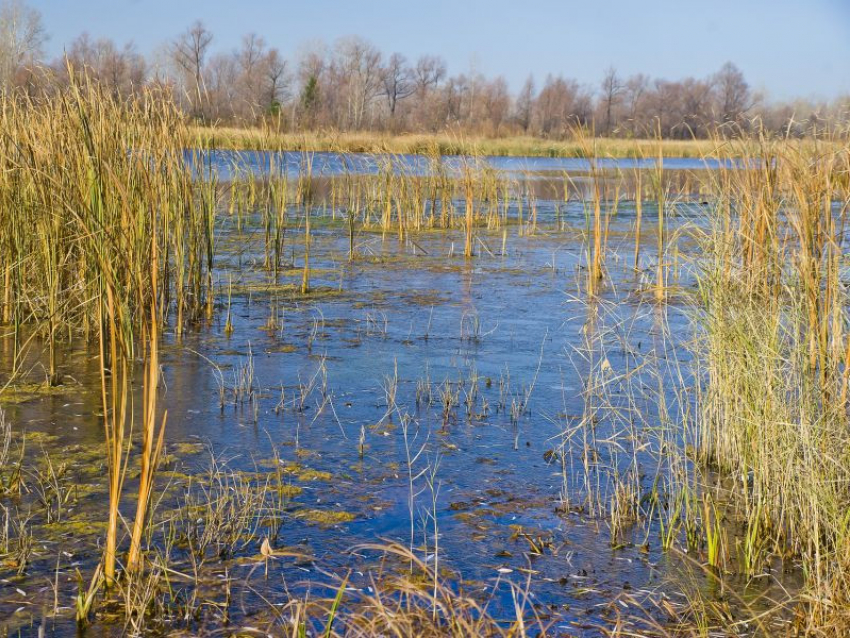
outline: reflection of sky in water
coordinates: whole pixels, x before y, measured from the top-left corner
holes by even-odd
[[[377,174],[390,165],[395,172],[413,175],[425,175],[434,169],[432,159],[421,155],[379,155],[350,153],[316,152],[309,153],[295,152],[245,151],[216,150],[200,152],[187,152],[187,158],[196,161],[200,156],[207,169],[211,166],[221,179],[229,179],[234,176],[273,174],[297,175],[309,166],[313,174],[319,176],[333,176],[345,174]],[[637,168],[650,168],[656,165],[656,159],[602,158],[593,161],[581,158],[515,157],[485,156],[474,160],[477,164],[508,173],[524,173],[588,171],[594,162],[597,168],[629,170]],[[713,159],[685,158],[664,158],[664,167],[673,170],[695,170],[716,169],[722,165],[720,161]],[[461,170],[466,159],[459,156],[443,156],[442,161],[443,169],[455,174]]]

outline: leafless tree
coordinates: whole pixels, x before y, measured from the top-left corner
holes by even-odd
[[[414,69],[414,73],[417,91],[424,95],[429,89],[437,86],[446,77],[446,65],[443,59],[436,56],[426,55],[418,59]]]
[[[371,103],[378,94],[381,86],[381,52],[373,45],[360,37],[350,37],[339,40],[335,50],[335,64],[336,78],[345,97],[347,120],[343,125],[358,130],[364,122],[364,118]]]
[[[624,99],[629,125],[633,135],[646,132],[639,129],[640,124],[639,118],[642,114],[642,110],[646,101],[645,99],[649,89],[649,78],[643,74],[637,74],[632,76],[626,81],[624,89]]]
[[[205,65],[204,76],[204,113],[206,118],[215,121],[243,121],[242,101],[240,95],[240,69],[234,55],[223,53],[217,53],[210,56]]]
[[[657,79],[653,82],[652,91],[649,97],[647,118],[645,129],[652,135],[659,134],[666,137],[670,135],[675,123],[675,114],[677,97],[677,88],[676,83],[661,79]]]
[[[529,75],[517,97],[516,104],[516,120],[523,133],[528,133],[530,128],[535,95],[535,88],[533,76]]]
[[[477,129],[480,134],[495,136],[500,134],[509,114],[511,106],[511,97],[507,82],[504,78],[500,76],[491,81],[484,81],[480,83],[478,96],[482,109],[477,118],[479,122]]]
[[[708,133],[711,122],[711,102],[713,86],[711,82],[692,78],[687,78],[681,82],[682,115],[683,137],[703,137]]]
[[[744,115],[752,106],[750,90],[742,72],[732,62],[727,62],[714,77],[714,82],[717,88],[718,110],[717,114],[719,122],[724,124],[729,123],[742,124]]]
[[[566,135],[572,126],[585,124],[588,120],[591,106],[591,99],[575,80],[566,79],[561,76],[555,77],[549,75],[535,102],[535,131],[547,137],[557,137]]]
[[[394,119],[399,101],[403,100],[412,95],[416,90],[413,72],[408,65],[405,57],[398,53],[394,53],[390,57],[383,73],[384,94],[386,95],[390,117]]]
[[[201,21],[197,21],[172,43],[171,50],[173,61],[186,77],[188,86],[185,87],[189,98],[192,114],[196,117],[204,117],[203,109],[205,90],[203,73],[209,48],[213,39],[213,34],[207,30]]]
[[[264,66],[265,82],[265,91],[264,98],[267,108],[271,111],[278,110],[281,104],[286,97],[289,84],[287,61],[281,56],[278,49],[274,48],[267,53]]]
[[[612,116],[620,101],[621,95],[625,87],[622,83],[614,67],[609,67],[604,76],[601,86],[602,93],[601,97],[602,101],[602,108],[604,116],[604,125],[603,134],[607,136],[611,134],[612,128]]]
[[[127,98],[143,86],[147,79],[147,61],[136,51],[132,41],[119,48],[112,39],[104,38],[93,40],[85,31],[69,45],[63,58],[53,63],[58,75],[63,78],[70,71],[80,75],[84,74],[90,79],[97,82],[117,98]]]
[[[263,38],[254,33],[243,36],[241,48],[234,54],[239,72],[238,82],[239,84],[240,104],[237,112],[244,121],[252,121],[265,112],[264,96],[265,66],[267,59],[266,45]]]
[[[40,13],[27,5],[21,0],[4,0],[0,5],[0,85],[6,87],[12,82],[18,69],[23,66],[33,64],[42,56],[42,47],[47,38]]]

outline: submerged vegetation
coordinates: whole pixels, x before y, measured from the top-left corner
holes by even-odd
[[[344,162],[332,173],[314,170],[314,154],[300,152],[294,169],[281,152],[222,156],[182,147],[197,136],[167,96],[151,91],[130,102],[76,78],[67,91],[45,98],[6,96],[0,118],[0,407],[0,556],[3,578],[18,592],[0,604],[8,612],[7,633],[34,626],[56,631],[92,625],[117,633],[232,632],[295,635],[509,635],[591,633],[615,635],[801,634],[842,636],[850,625],[850,426],[847,407],[850,370],[845,223],[850,203],[850,147],[844,135],[799,144],[761,134],[699,150],[720,160],[714,169],[672,170],[666,164],[670,143],[647,140],[619,154],[647,160],[636,167],[592,162],[586,172],[499,171],[465,145],[462,159],[446,157],[445,140],[416,140],[402,150],[423,152],[416,165],[387,153],[374,156],[365,170]],[[608,150],[576,131],[577,154],[600,159]],[[624,582],[615,586],[592,565],[603,558]],[[250,145],[268,150],[288,141],[265,133]]]

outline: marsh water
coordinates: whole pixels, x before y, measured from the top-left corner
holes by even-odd
[[[668,223],[669,299],[659,306],[649,294],[656,260],[652,230],[643,240],[637,269],[633,268],[635,202],[620,200],[608,230],[605,289],[593,303],[585,295],[588,208],[578,197],[565,202],[540,189],[537,227],[532,234],[518,223],[515,206],[505,229],[476,229],[475,257],[464,258],[462,231],[411,232],[402,240],[377,228],[358,228],[351,261],[345,217],[315,196],[311,205],[310,293],[301,294],[305,222],[302,207],[288,210],[287,265],[274,279],[263,267],[263,230],[258,210],[247,210],[238,224],[223,202],[217,224],[216,299],[212,315],[178,336],[172,328],[165,335],[162,402],[168,411],[166,450],[153,520],[162,521],[199,505],[192,486],[218,482],[222,493],[283,481],[287,498],[246,524],[221,560],[207,562],[208,580],[231,580],[231,608],[224,621],[214,607],[187,622],[155,625],[149,631],[274,626],[276,605],[305,593],[333,598],[346,575],[344,605],[379,586],[380,574],[405,570],[404,560],[390,561],[379,546],[407,546],[451,587],[481,599],[495,618],[515,619],[518,607],[557,635],[600,635],[622,616],[641,616],[649,600],[683,601],[688,586],[711,592],[717,581],[684,552],[662,549],[663,529],[652,514],[666,483],[665,444],[686,445],[682,432],[689,412],[676,388],[689,379],[693,274],[698,247],[688,229],[709,224],[709,213],[696,197],[673,204]],[[24,476],[25,494],[2,501],[7,521],[15,514],[27,519],[32,549],[26,569],[3,567],[0,577],[0,625],[10,634],[74,632],[73,600],[78,572],[88,578],[100,558],[107,502],[97,351],[72,339],[59,356],[63,384],[45,391],[33,383],[0,396],[14,439],[34,468],[52,467],[66,501],[47,519],[37,469]],[[545,182],[549,172],[587,170],[586,160],[489,159],[495,168]],[[794,587],[795,574],[735,583],[741,608],[754,605],[775,586]],[[644,514],[613,531],[610,514],[622,485],[635,485]],[[315,154],[311,170],[331,181],[341,168],[377,171],[375,160]],[[231,157],[214,156],[222,188],[247,166],[260,171],[269,158],[246,154],[236,171]],[[169,548],[176,590],[190,567],[178,543]],[[44,355],[34,346],[27,361],[30,378],[38,381]],[[86,634],[120,634],[125,625],[99,621]],[[651,230],[658,214],[649,201],[643,206],[643,223]],[[703,170],[702,160],[678,160],[668,168]],[[0,343],[2,366],[10,366],[13,347],[8,338]],[[641,168],[640,162],[619,162],[613,169]],[[404,160],[412,170],[428,170],[419,160]],[[263,554],[264,540],[280,555]],[[155,532],[152,546],[168,544]],[[293,172],[304,157],[291,155]]]
[[[271,172],[288,175],[296,175],[308,168],[315,175],[329,177],[356,174],[377,174],[390,165],[397,172],[414,175],[426,174],[434,169],[435,158],[413,154],[398,154],[388,155],[361,153],[274,151],[241,151],[213,150],[199,153],[194,151],[185,153],[187,160],[212,171],[225,181],[236,175],[250,174],[257,176]],[[586,172],[592,168],[627,171],[654,168],[659,162],[654,158],[574,158],[526,156],[483,156],[472,158],[461,156],[440,156],[439,163],[449,171],[456,171],[466,164],[472,162],[506,174],[521,174],[527,179],[544,178],[548,175],[566,172],[577,173]],[[722,166],[730,166],[734,160],[721,160],[713,158],[668,158],[663,159],[663,164],[668,170],[681,171],[715,170]]]

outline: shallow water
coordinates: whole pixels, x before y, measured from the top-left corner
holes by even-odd
[[[361,153],[278,151],[241,151],[216,150],[200,152],[186,152],[187,159],[203,165],[205,172],[211,169],[224,181],[237,176],[252,175],[256,177],[267,174],[295,176],[308,170],[315,176],[364,175],[375,175],[391,166],[395,172],[410,175],[428,175],[433,169],[432,159],[423,155],[407,154],[380,155]],[[629,170],[654,168],[658,161],[653,158],[574,158],[480,156],[472,159],[461,156],[441,156],[441,162],[444,170],[457,173],[467,161],[494,169],[508,175],[520,174],[526,177],[547,173],[586,172],[593,168],[601,170]],[[713,170],[734,165],[734,161],[709,158],[688,158],[664,157],[663,166],[668,170]]]
[[[228,569],[243,603],[230,617],[231,626],[254,623],[268,613],[267,603],[309,590],[333,597],[338,577],[352,570],[348,587],[367,592],[382,552],[357,547],[380,542],[410,546],[450,581],[491,601],[488,610],[499,619],[515,615],[510,583],[529,592],[526,608],[551,621],[553,633],[598,633],[620,614],[639,613],[616,601],[624,592],[639,599],[659,590],[675,598],[683,562],[661,550],[659,525],[648,517],[613,536],[606,515],[619,479],[633,472],[642,495],[652,494],[662,462],[661,440],[683,444],[681,433],[665,430],[656,401],[658,388],[671,388],[665,409],[680,411],[673,378],[688,373],[690,326],[687,293],[693,287],[687,227],[707,223],[700,205],[680,204],[669,229],[682,255],[670,268],[671,303],[655,307],[649,293],[656,259],[648,232],[637,273],[632,268],[634,205],[622,203],[610,226],[605,293],[594,305],[584,301],[585,209],[579,201],[566,206],[540,201],[538,232],[521,237],[515,224],[507,232],[479,230],[475,259],[462,258],[463,235],[452,232],[424,232],[401,244],[395,236],[364,230],[355,238],[358,258],[349,264],[344,223],[315,212],[311,259],[313,296],[292,293],[301,282],[301,210],[291,210],[286,244],[294,265],[273,282],[262,268],[262,230],[258,219],[248,220],[241,233],[225,215],[220,222],[216,276],[221,291],[213,319],[178,338],[171,330],[162,356],[169,459],[159,480],[166,497],[157,505],[157,520],[170,516],[187,476],[204,476],[212,454],[226,467],[247,476],[270,476],[277,465],[286,468],[286,484],[296,487],[274,530],[264,527],[233,552]],[[96,545],[105,508],[97,360],[83,345],[70,344],[59,365],[67,383],[52,394],[6,404],[5,410],[16,431],[38,433],[26,454],[37,460],[46,452],[69,465],[65,481],[85,487],[63,521],[47,526],[33,494],[4,502],[4,508],[33,511],[34,554],[24,576],[1,572],[0,627],[63,633],[73,628],[74,569],[89,574],[101,555]],[[310,555],[309,561],[275,560],[270,567],[257,558],[262,540],[275,531],[274,545]],[[233,400],[239,374],[251,368],[252,401]],[[227,288],[232,285],[232,335],[225,330]],[[54,577],[63,613],[51,616]],[[457,394],[457,403],[444,413],[440,393]],[[338,515],[335,525],[316,522],[316,511]],[[537,168],[582,160],[535,160]],[[216,621],[207,617],[189,625],[196,631]],[[93,631],[111,633],[120,629],[101,622]],[[321,154],[331,171],[338,156]],[[643,217],[650,225],[655,213],[647,204]],[[703,575],[700,586],[711,588],[712,579]]]

